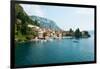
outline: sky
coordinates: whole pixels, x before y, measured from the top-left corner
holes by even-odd
[[[78,7],[69,7],[65,6],[67,7],[61,6],[54,6],[42,5],[38,5],[24,4],[20,4],[23,8],[26,13],[30,16],[34,15],[37,16],[43,17],[54,21],[58,27],[59,27],[64,30],[69,30],[71,28],[74,30],[78,28],[80,28],[80,30],[87,30],[91,31],[94,30],[94,8],[84,8],[80,7],[82,8]]]

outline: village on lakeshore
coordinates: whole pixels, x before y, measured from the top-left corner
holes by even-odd
[[[90,37],[89,33],[86,31],[79,32],[81,31],[78,29],[76,31],[77,34],[74,33],[72,29],[71,29],[68,31],[61,31],[63,30],[57,31],[51,30],[49,29],[41,28],[37,26],[32,25],[28,25],[28,27],[29,27],[34,31],[38,33],[37,36],[34,37],[30,40],[34,40],[32,41],[36,40],[36,41],[40,39],[41,39],[45,40],[43,39],[47,40],[56,39],[69,38],[75,38],[73,37],[80,38],[86,38]]]
[[[59,30],[61,31],[56,31],[49,29],[41,28],[37,26],[29,24],[28,25],[28,26],[32,31],[38,33],[34,36],[30,35],[32,36],[28,37],[26,38],[29,39],[31,41],[38,41],[43,40],[52,41],[53,39],[57,39],[70,38],[86,38],[90,37],[89,33],[86,31],[82,31],[81,33],[79,29],[75,30],[77,31],[75,33],[71,28],[69,31],[65,31]]]

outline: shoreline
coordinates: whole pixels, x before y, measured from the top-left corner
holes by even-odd
[[[57,40],[66,39],[86,39],[90,37],[84,38],[86,37],[77,38],[69,36],[66,37],[57,37],[51,38],[53,37],[49,38],[37,38],[29,40],[24,40],[26,41],[22,40],[24,41],[15,41],[15,43],[19,43],[30,42],[31,41],[32,42],[33,41],[38,42],[42,42],[53,41],[57,39]]]

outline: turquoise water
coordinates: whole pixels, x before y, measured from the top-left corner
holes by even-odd
[[[15,49],[15,65],[19,67],[19,66],[28,65],[46,64],[56,63],[60,63],[75,62],[90,61],[94,61],[94,38],[92,33],[90,38],[87,38],[77,39],[67,39],[69,38],[63,39],[56,39],[52,41],[42,42],[31,42],[21,43],[17,43]]]

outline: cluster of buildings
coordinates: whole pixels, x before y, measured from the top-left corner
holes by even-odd
[[[62,31],[55,31],[50,29],[42,28],[41,28],[37,26],[31,25],[29,25],[27,26],[33,29],[33,31],[37,31],[38,33],[38,35],[34,38],[37,39],[47,39],[54,38],[54,39],[58,38],[62,38]]]
[[[75,37],[75,32],[67,31],[57,31],[49,29],[43,28],[41,28],[37,26],[31,25],[29,23],[28,27],[29,27],[33,30],[31,31],[36,31],[38,33],[35,37],[35,38],[32,39],[48,39],[46,40],[51,39],[61,38],[59,39],[64,38],[64,36],[67,37],[65,36],[70,37],[72,37],[70,38]],[[85,38],[90,37],[89,33],[86,31],[82,31],[79,33],[81,33],[80,37]]]

